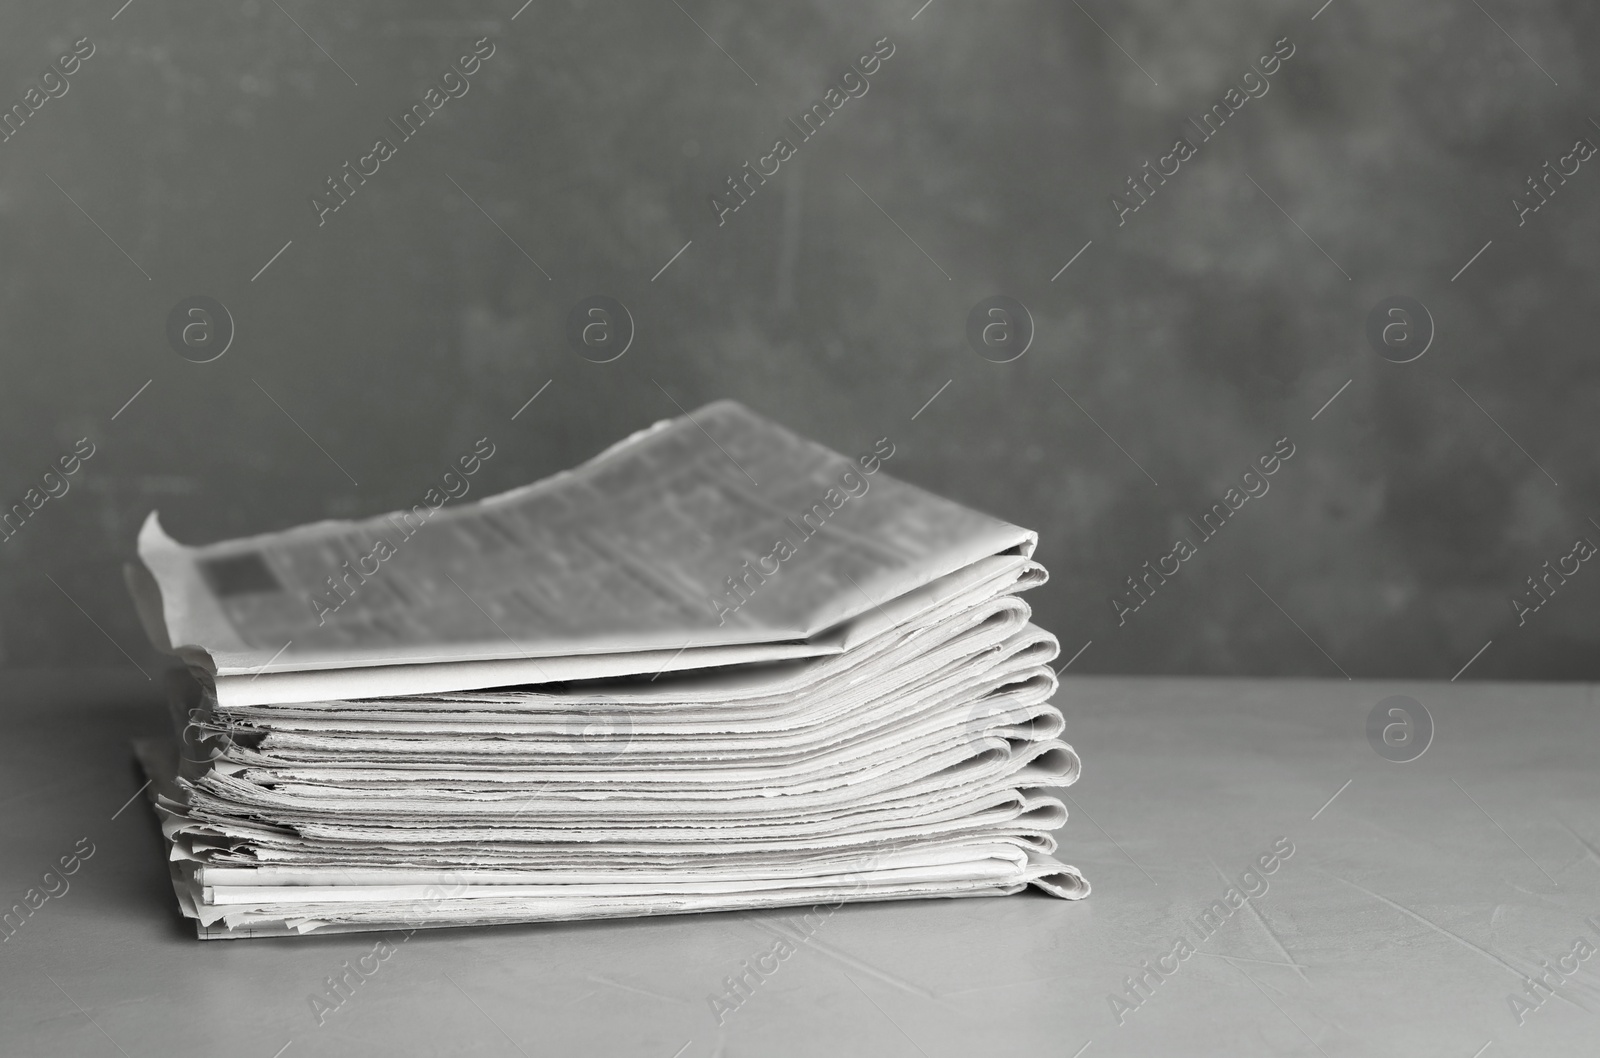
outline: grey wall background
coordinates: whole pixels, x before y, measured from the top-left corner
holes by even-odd
[[[194,542],[411,504],[473,439],[488,434],[501,451],[476,479],[479,493],[513,486],[569,465],[652,420],[726,395],[848,453],[889,434],[898,475],[1040,531],[1053,580],[1032,602],[1082,671],[1445,677],[1481,677],[1600,678],[1600,572],[1585,567],[1520,628],[1509,600],[1583,533],[1598,542],[1593,285],[1600,259],[1600,159],[1587,163],[1520,227],[1512,196],[1582,135],[1599,144],[1593,63],[1600,13],[1580,3],[1337,0],[1193,5],[1134,0],[735,5],[721,1],[573,2],[235,2],[10,3],[0,15],[0,101],[9,107],[81,36],[96,48],[77,75],[0,148],[1,502],[9,507],[82,436],[98,447],[71,485],[0,547],[0,656],[5,664],[154,665],[119,580],[139,522],[153,505],[178,538]],[[865,97],[850,102],[721,227],[708,200],[746,160],[753,161],[879,37],[896,45]],[[485,34],[497,45],[466,97],[451,101],[320,228],[309,200]],[[1108,601],[1284,435],[1297,455],[1122,628]],[[1109,199],[1285,36],[1297,49],[1279,73],[1122,227]],[[562,337],[571,305],[598,292],[625,302],[638,326],[632,349],[608,365],[580,359]],[[1014,363],[988,363],[965,340],[968,309],[996,293],[1024,301],[1037,325],[1033,347]],[[203,365],[176,356],[163,333],[169,308],[197,293],[225,303],[238,329],[228,353]],[[1362,336],[1368,310],[1397,293],[1425,303],[1437,332],[1421,360],[1390,364]]]

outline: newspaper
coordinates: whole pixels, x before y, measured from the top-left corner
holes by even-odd
[[[1076,782],[1081,766],[1055,705],[1057,640],[1033,624],[1023,593],[1046,582],[1031,533],[888,477],[889,438],[849,460],[725,401],[635,435],[574,470],[486,500],[356,522],[330,522],[195,548],[174,543],[151,515],[128,580],[153,641],[188,663],[171,681],[177,742],[137,746],[166,842],[179,906],[205,939],[643,915],[861,900],[1003,895],[1031,886],[1070,900],[1088,895],[1088,882],[1054,855],[1067,808],[1050,790]]]
[[[364,667],[522,660],[521,668],[494,670],[497,683],[510,671],[539,680],[541,658],[609,656],[603,674],[658,671],[660,653],[688,652],[680,667],[704,667],[693,652],[715,651],[708,663],[764,660],[841,650],[844,644],[805,645],[874,607],[991,555],[1032,553],[1036,535],[894,479],[883,468],[896,449],[888,437],[851,460],[725,400],[639,432],[573,470],[482,500],[455,506],[436,488],[413,508],[359,521],[332,521],[200,547],[184,547],[166,534],[153,511],[139,535],[140,564],[129,571],[130,586],[152,642],[218,679]]]
[[[1067,810],[1048,789],[1076,781],[1081,766],[1054,705],[1056,641],[1028,621],[1027,604],[1006,591],[931,624],[891,630],[847,654],[739,671],[344,703],[306,703],[219,710],[208,722],[225,735],[222,751],[180,780],[171,747],[141,749],[172,856],[179,903],[205,938],[639,915],[871,899],[1010,894],[1030,885],[1069,899],[1087,895],[1089,885],[1075,869],[1053,858]]]

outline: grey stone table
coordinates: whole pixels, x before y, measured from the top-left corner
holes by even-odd
[[[770,970],[719,1026],[710,1001],[796,927],[796,916],[762,913],[420,933],[375,956],[378,935],[199,943],[177,915],[154,822],[129,755],[128,739],[163,728],[154,685],[110,673],[8,673],[0,699],[0,904],[20,902],[64,856],[73,870],[0,948],[0,1054],[24,1056],[610,1055],[662,1058],[734,1055],[1327,1055],[1592,1055],[1600,1025],[1600,773],[1600,723],[1588,685],[1069,678],[1058,700],[1085,765],[1063,836],[1064,857],[1089,874],[1095,893],[1078,904],[1038,896],[849,906],[818,922],[790,958],[760,962]],[[1433,741],[1419,758],[1393,763],[1366,734],[1369,712],[1402,694],[1432,715]],[[1381,711],[1392,742],[1403,742],[1407,718]],[[348,976],[348,997],[331,1004],[327,978]],[[1420,709],[1410,710],[1415,749]]]

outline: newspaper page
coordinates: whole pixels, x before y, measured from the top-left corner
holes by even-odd
[[[745,647],[744,661],[806,655],[803,644],[898,597],[994,555],[1030,556],[1035,535],[889,476],[896,448],[887,436],[851,459],[800,437],[732,402],[722,401],[640,432],[575,469],[477,502],[455,504],[437,488],[412,508],[360,521],[332,521],[199,547],[186,547],[167,536],[153,512],[139,536],[141,567],[130,570],[130,585],[153,642],[218,678],[324,670],[529,660],[517,683],[539,678],[539,660],[613,654],[637,659],[608,669],[643,672],[678,651]],[[494,454],[487,439],[462,464]]]

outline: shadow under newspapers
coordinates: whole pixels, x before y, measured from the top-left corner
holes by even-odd
[[[854,460],[799,437],[729,401],[641,431],[570,472],[469,504],[435,491],[411,510],[188,548],[171,540],[151,513],[127,580],[151,641],[185,663],[170,679],[177,739],[136,745],[168,846],[177,901],[205,939],[631,916],[889,899],[1013,894],[1030,885],[1071,900],[1090,892],[1081,873],[1053,857],[1067,810],[1048,789],[1074,783],[1081,767],[1054,706],[1056,638],[1033,625],[1021,593],[1044,582],[1033,534],[889,477],[890,439]]]

